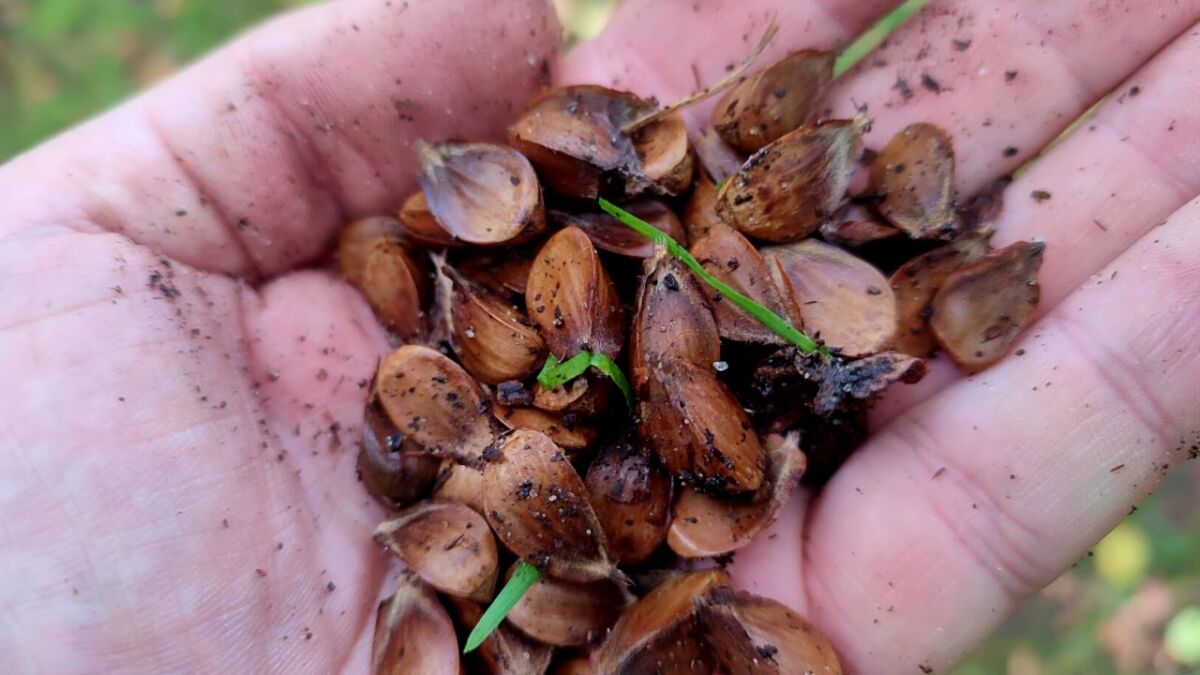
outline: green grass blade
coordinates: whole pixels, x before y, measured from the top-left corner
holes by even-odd
[[[600,197],[599,202],[602,209],[643,236],[657,244],[664,245],[670,254],[690,269],[697,277],[716,290],[734,304],[805,353],[819,352],[828,356],[828,351],[775,313],[729,286],[709,273],[687,250],[663,232],[605,199]]]
[[[540,570],[534,566],[522,561],[513,575],[481,617],[469,635],[464,646],[463,653],[469,653],[478,647],[500,624],[506,616],[525,593],[541,576]]]
[[[604,354],[592,354],[590,364],[610,379],[621,391],[624,397],[628,412],[633,413],[635,404],[631,385],[618,364]]]
[[[591,354],[585,351],[575,355],[560,363],[552,353],[537,376],[538,383],[543,387],[549,389],[559,387],[583,374],[590,365]]]

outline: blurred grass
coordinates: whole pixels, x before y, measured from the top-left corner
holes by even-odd
[[[1027,603],[955,672],[959,675],[1061,675],[1125,673],[1200,673],[1200,499],[1200,464],[1194,463],[1168,478],[1163,487],[1071,571]],[[248,25],[275,12],[301,4],[303,0],[237,0],[231,3],[195,0],[0,0],[0,161],[109,106],[166,75]],[[612,8],[613,0],[555,0],[569,41],[586,39],[601,30]],[[848,47],[838,59],[837,70],[842,73],[871,50],[926,0],[910,0]]]

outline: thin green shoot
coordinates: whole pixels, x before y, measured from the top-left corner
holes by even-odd
[[[665,233],[601,197],[599,203],[602,209],[632,229],[653,242],[666,247],[668,252],[686,266],[699,278],[741,309],[806,354],[818,352],[825,356],[831,355],[828,350],[794,327],[791,323],[755,301],[737,291],[710,273],[683,247]]]
[[[839,54],[835,62],[833,76],[836,78],[846,72],[877,47],[897,28],[931,0],[906,0],[873,26],[861,34]]]
[[[537,377],[538,384],[546,388],[557,388],[580,376],[591,366],[607,377],[621,390],[628,410],[631,414],[634,409],[634,398],[629,381],[617,363],[604,354],[582,351],[561,362],[551,353]]]
[[[499,625],[524,594],[541,576],[541,571],[536,567],[526,562],[522,561],[512,576],[480,618],[466,640],[463,653],[468,653],[479,647]]]

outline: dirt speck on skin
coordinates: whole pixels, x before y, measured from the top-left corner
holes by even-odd
[[[1014,70],[1005,71],[1004,76],[1006,82],[1010,82],[1014,80],[1018,75],[1018,71]]]
[[[1036,202],[1041,203],[1046,201],[1051,198],[1051,193],[1045,190],[1038,189],[1031,192],[1031,198]]]
[[[914,94],[907,80],[902,78],[898,78],[892,88],[898,91],[904,100],[908,100],[912,98]]]
[[[939,82],[927,73],[923,73],[921,76],[921,85],[926,89],[936,94],[940,94],[942,92],[942,88]]]

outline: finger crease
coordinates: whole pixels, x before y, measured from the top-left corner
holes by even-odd
[[[216,221],[222,229],[226,239],[234,245],[247,266],[250,277],[257,278],[261,276],[262,271],[255,257],[219,200],[214,199],[206,180],[202,176],[178,151],[168,134],[163,131],[153,114],[147,113],[145,117],[147,127],[153,137],[179,172],[189,187],[197,193],[197,199],[201,205],[210,209]]]

